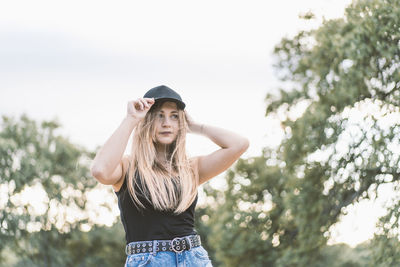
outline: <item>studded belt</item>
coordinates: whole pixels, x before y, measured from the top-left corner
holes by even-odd
[[[166,251],[181,252],[201,245],[200,235],[188,235],[190,236],[178,237],[171,240],[158,240],[146,241],[132,242],[127,245],[125,251],[126,255],[136,254],[141,253],[155,252]]]

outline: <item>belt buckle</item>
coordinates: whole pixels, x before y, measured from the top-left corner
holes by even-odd
[[[125,251],[126,255],[128,255],[132,254],[132,249],[130,244],[128,244],[127,246],[126,244]]]
[[[184,246],[185,244],[186,243],[180,242],[184,240],[187,241],[186,238],[182,237],[184,238],[177,237],[171,240],[171,247],[172,251],[177,252],[175,253],[181,252],[185,249]],[[177,246],[175,248],[175,241]],[[190,242],[188,242],[188,243],[190,247]]]

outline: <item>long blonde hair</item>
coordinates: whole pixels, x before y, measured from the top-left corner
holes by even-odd
[[[138,194],[143,195],[153,205],[154,209],[162,211],[172,211],[177,214],[181,213],[187,209],[192,203],[196,197],[199,184],[197,171],[194,171],[186,154],[186,135],[188,127],[185,115],[183,110],[178,110],[179,128],[176,140],[168,146],[167,157],[169,165],[169,170],[158,160],[155,144],[156,140],[155,135],[155,123],[157,111],[161,108],[162,103],[156,102],[151,108],[143,120],[136,125],[134,132],[131,152],[130,167],[128,172],[127,183],[129,191],[135,205],[141,208],[146,208],[138,198]],[[140,185],[136,189],[135,185]],[[137,170],[138,176],[135,175]]]

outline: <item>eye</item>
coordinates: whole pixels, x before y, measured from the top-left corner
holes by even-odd
[[[174,114],[173,116],[172,114],[172,118],[176,120],[179,118],[177,114]]]

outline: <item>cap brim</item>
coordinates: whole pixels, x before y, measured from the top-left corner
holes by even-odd
[[[161,102],[167,101],[171,101],[176,103],[178,107],[178,108],[184,110],[186,105],[185,104],[185,103],[176,99],[172,98],[164,98],[166,97],[156,98],[155,96],[154,100],[157,101],[163,101]]]

